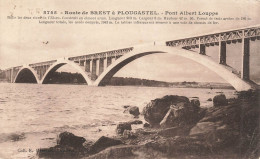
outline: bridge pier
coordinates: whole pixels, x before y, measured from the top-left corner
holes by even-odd
[[[85,63],[85,70],[86,72],[90,72],[90,70],[91,60],[86,60]]]
[[[97,77],[99,74],[99,70],[100,68],[99,67],[100,63],[100,59],[96,59],[96,73]]]
[[[250,76],[249,68],[250,70],[249,66],[250,68],[249,64],[250,58],[250,39],[248,38],[242,38],[242,69],[241,78],[244,80],[248,80],[250,79],[249,74]]]
[[[104,63],[103,68],[103,72],[107,67],[107,57],[103,59]]]
[[[91,59],[90,62],[89,73],[90,71],[92,75],[93,70],[92,72],[93,66],[92,68],[93,64],[93,59]]]
[[[116,59],[116,57],[111,57],[111,62],[114,63]]]
[[[104,70],[104,58],[100,58],[99,62],[100,60],[99,65],[99,74],[97,75],[100,75]]]
[[[96,74],[96,60],[93,59],[92,62],[92,70],[91,74],[94,75]]]
[[[219,64],[227,65],[226,64],[226,42],[222,41],[220,41],[219,44]]]
[[[112,62],[112,57],[108,57],[107,60],[107,68]]]
[[[206,55],[206,46],[204,44],[200,44],[199,47],[199,53],[203,55]]]

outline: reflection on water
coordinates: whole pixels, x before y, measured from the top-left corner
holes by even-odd
[[[150,87],[130,87],[126,86],[118,87],[89,87],[85,85],[53,85],[21,84],[16,84],[0,83],[0,134],[0,158],[26,158],[35,156],[35,149],[52,146],[56,144],[56,135],[63,131],[69,131],[77,135],[82,136],[90,140],[95,140],[103,135],[114,135],[116,124],[121,121],[127,121],[133,119],[131,115],[123,113],[122,105],[135,105],[142,109],[150,100],[161,97],[165,95],[183,95],[190,98],[195,97],[199,97],[202,106],[207,107],[211,106],[212,102],[206,100],[212,98],[219,92],[224,92],[228,98],[233,97],[234,90],[217,90],[189,88],[172,88]]]

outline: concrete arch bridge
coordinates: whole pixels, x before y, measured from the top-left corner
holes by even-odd
[[[0,72],[10,83],[18,83],[22,81],[30,83],[46,84],[48,79],[52,74],[54,72],[62,66],[66,64],[76,69],[83,77],[88,85],[95,86],[103,86],[107,84],[114,74],[130,62],[147,55],[160,53],[168,53],[183,57],[194,61],[208,68],[216,73],[233,86],[238,91],[248,90],[253,88],[255,84],[250,79],[250,57],[250,41],[260,40],[260,26],[252,27],[227,31],[216,33],[185,38],[162,42],[155,42],[152,44],[141,45],[115,50],[91,54],[72,57],[66,57],[55,60],[29,64],[27,65],[13,67]],[[226,50],[227,45],[232,43],[242,43],[241,53],[242,59],[242,69],[237,71],[236,71],[227,64],[226,60],[227,48]],[[206,48],[216,45],[219,47],[218,62],[216,62],[207,55]],[[197,48],[199,52],[192,51],[193,48]]]

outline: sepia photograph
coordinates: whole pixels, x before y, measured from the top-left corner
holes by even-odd
[[[260,104],[259,100],[260,66],[260,4],[259,0],[134,0],[66,0],[46,0],[42,1],[26,0],[0,0],[0,159],[260,159]]]

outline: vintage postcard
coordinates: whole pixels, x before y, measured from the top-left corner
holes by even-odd
[[[0,0],[0,159],[34,159],[38,158],[49,159],[75,159],[101,159],[105,158],[114,159],[118,158],[141,159],[159,158],[188,159],[220,159],[224,158],[239,159],[259,159],[259,139],[260,135],[259,122],[260,42],[260,0],[142,0],[107,0],[46,0],[42,1],[26,0]]]

